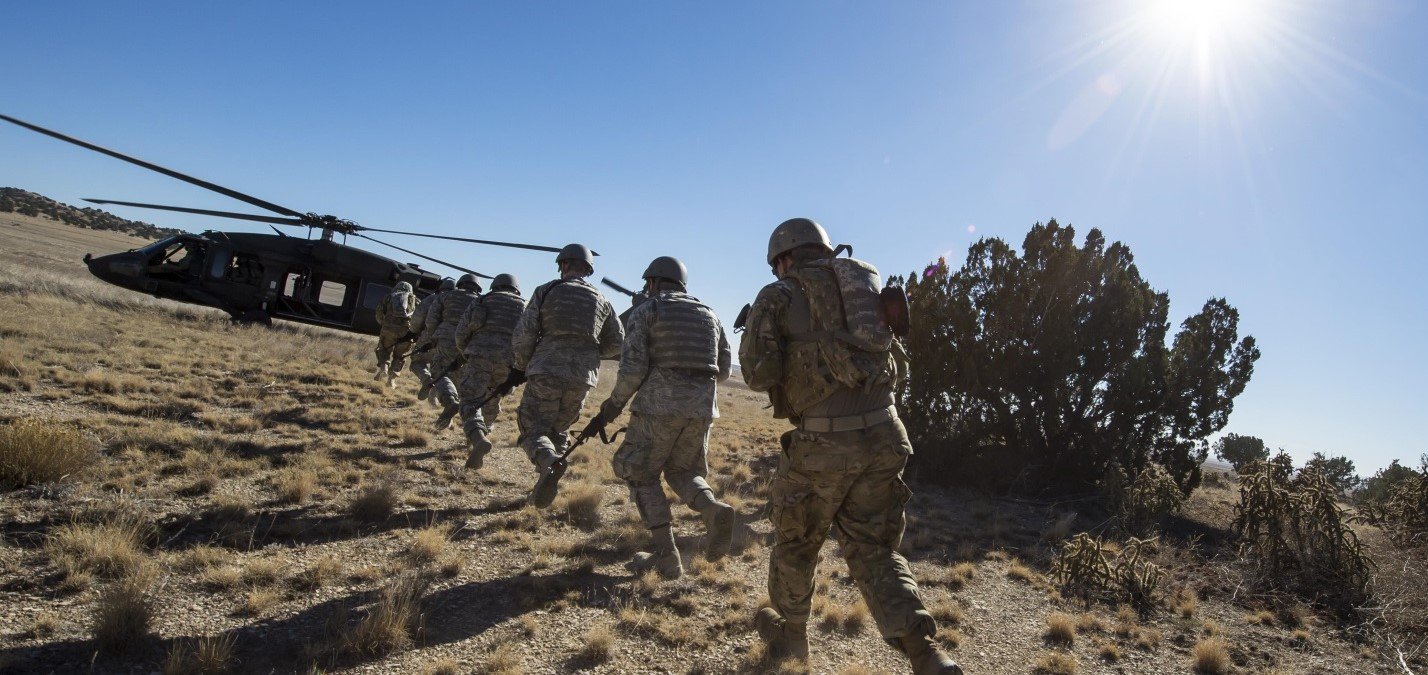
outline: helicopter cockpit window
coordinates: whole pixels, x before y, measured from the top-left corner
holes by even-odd
[[[250,254],[238,252],[233,254],[231,261],[227,266],[225,272],[225,278],[230,281],[255,285],[259,285],[262,280],[264,269],[262,264],[258,257]]]
[[[227,250],[217,249],[211,257],[209,271],[209,275],[213,278],[217,279],[225,276],[229,268],[230,254]]]
[[[204,256],[204,247],[200,242],[174,240],[148,257],[148,273],[158,276],[186,277],[195,275]]]

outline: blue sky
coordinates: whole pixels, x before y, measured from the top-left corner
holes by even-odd
[[[329,212],[371,226],[560,245],[580,240],[603,252],[597,271],[633,286],[648,259],[680,255],[691,269],[691,288],[729,320],[771,278],[762,259],[768,231],[788,216],[812,216],[886,273],[907,273],[942,254],[959,263],[976,237],[997,235],[1018,243],[1032,223],[1050,218],[1130,244],[1144,277],[1171,296],[1176,323],[1213,296],[1228,297],[1265,353],[1228,426],[1304,457],[1315,451],[1349,455],[1366,474],[1398,457],[1415,464],[1425,442],[1425,286],[1420,259],[1428,239],[1428,6],[1408,0],[1245,0],[1210,15],[1165,0],[1046,2],[507,3],[11,3],[0,58],[7,66],[0,110],[303,211]],[[8,125],[0,130],[0,181],[73,203],[86,196],[238,210],[242,204]],[[550,277],[553,265],[542,253],[391,239],[487,272],[514,272],[531,286]],[[248,229],[244,224],[115,208],[122,215],[190,229]]]

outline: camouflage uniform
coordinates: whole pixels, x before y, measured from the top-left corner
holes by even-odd
[[[378,362],[378,377],[395,377],[405,366],[406,356],[412,346],[412,341],[406,337],[410,334],[410,319],[416,308],[416,301],[411,284],[404,281],[398,283],[392,293],[380,299],[376,308],[376,318],[380,326],[376,354]]]
[[[488,293],[470,305],[456,328],[455,343],[461,349],[466,361],[457,378],[457,387],[461,403],[459,411],[463,422],[463,430],[474,452],[483,455],[490,449],[486,436],[500,411],[500,399],[492,395],[493,390],[508,378],[512,361],[511,339],[512,333],[524,310],[525,300],[515,291],[500,289]],[[477,407],[485,399],[484,405]]]
[[[597,384],[600,360],[618,357],[623,337],[623,331],[612,307],[592,284],[577,276],[569,276],[540,286],[534,292],[512,335],[512,368],[526,372],[527,381],[517,412],[517,421],[520,432],[519,443],[532,463],[543,472],[569,444],[567,430],[578,418],[587,392]]]
[[[429,370],[433,383],[433,393],[440,405],[447,408],[459,405],[459,395],[453,380],[457,375],[457,365],[462,356],[456,342],[457,328],[469,307],[479,299],[479,292],[468,288],[458,288],[441,295],[440,299],[431,309],[425,318],[425,331],[431,331],[433,346],[431,352]]]
[[[865,312],[840,305],[842,263],[864,265],[853,260],[802,260],[778,281],[763,288],[754,303],[740,347],[743,376],[752,390],[770,392],[776,416],[790,418],[798,427],[782,436],[783,452],[770,493],[770,519],[775,533],[770,561],[769,592],[773,609],[787,621],[802,626],[809,616],[815,567],[830,526],[836,528],[842,552],[882,636],[895,644],[898,638],[935,635],[936,623],[924,607],[907,561],[896,552],[905,526],[904,506],[912,494],[900,477],[912,449],[892,401],[897,368],[892,354],[890,333],[878,346],[850,329],[860,321],[878,323]],[[866,265],[876,285],[876,270]]]
[[[717,501],[707,481],[707,438],[712,421],[718,414],[716,399],[717,382],[729,378],[732,351],[715,313],[692,296],[677,290],[661,290],[647,301],[638,304],[628,317],[617,382],[608,400],[600,407],[603,419],[612,421],[633,397],[627,436],[612,460],[615,475],[626,482],[644,524],[654,532],[658,548],[672,520],[669,501],[659,483],[661,473],[680,500],[709,518],[712,539],[707,554],[716,559],[727,551],[728,541],[714,542],[713,519],[718,515],[732,529],[732,508]]]
[[[432,385],[430,364],[433,346],[433,333],[426,331],[426,318],[434,306],[439,303],[440,297],[451,291],[443,290],[429,295],[419,301],[410,319],[409,327],[411,332],[417,335],[410,353],[410,370],[418,379],[423,391]]]

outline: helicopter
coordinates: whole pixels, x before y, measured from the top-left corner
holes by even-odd
[[[90,202],[220,217],[268,224],[275,234],[213,231],[171,237],[125,252],[96,256],[87,253],[82,260],[93,275],[108,283],[161,298],[221,309],[237,322],[271,325],[273,317],[357,333],[377,335],[380,327],[374,310],[401,280],[410,283],[420,298],[438,290],[443,275],[334,240],[337,234],[360,238],[445,267],[487,279],[491,276],[373,238],[364,232],[378,232],[556,253],[557,247],[373,228],[330,215],[300,212],[0,113],[0,120],[136,165],[261,208],[277,215],[263,215],[102,199],[84,199]],[[288,235],[274,225],[308,228],[308,237]]]

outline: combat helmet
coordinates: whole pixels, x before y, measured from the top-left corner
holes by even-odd
[[[502,273],[495,276],[491,283],[491,287],[493,290],[498,288],[507,287],[513,291],[519,293],[520,289],[517,279],[514,275],[507,273]]]
[[[657,278],[677,282],[682,285],[687,284],[687,268],[679,259],[669,256],[662,256],[654,259],[649,265],[643,274],[643,279]]]
[[[461,276],[459,280],[455,283],[455,287],[464,290],[469,290],[479,292],[482,290],[477,278],[474,274],[468,273]]]
[[[813,220],[799,217],[787,220],[777,226],[771,234],[768,247],[767,262],[772,266],[777,257],[800,246],[817,243],[832,252],[833,247],[825,230]]]
[[[404,281],[399,281],[395,286],[393,290],[398,293],[410,293],[414,290],[410,282]]]
[[[593,267],[593,255],[589,248],[583,245],[572,243],[562,248],[559,253],[556,259],[557,263],[569,261],[581,261]]]
[[[439,291],[448,291],[456,288],[456,283],[453,279],[449,278],[443,278],[438,288]]]

